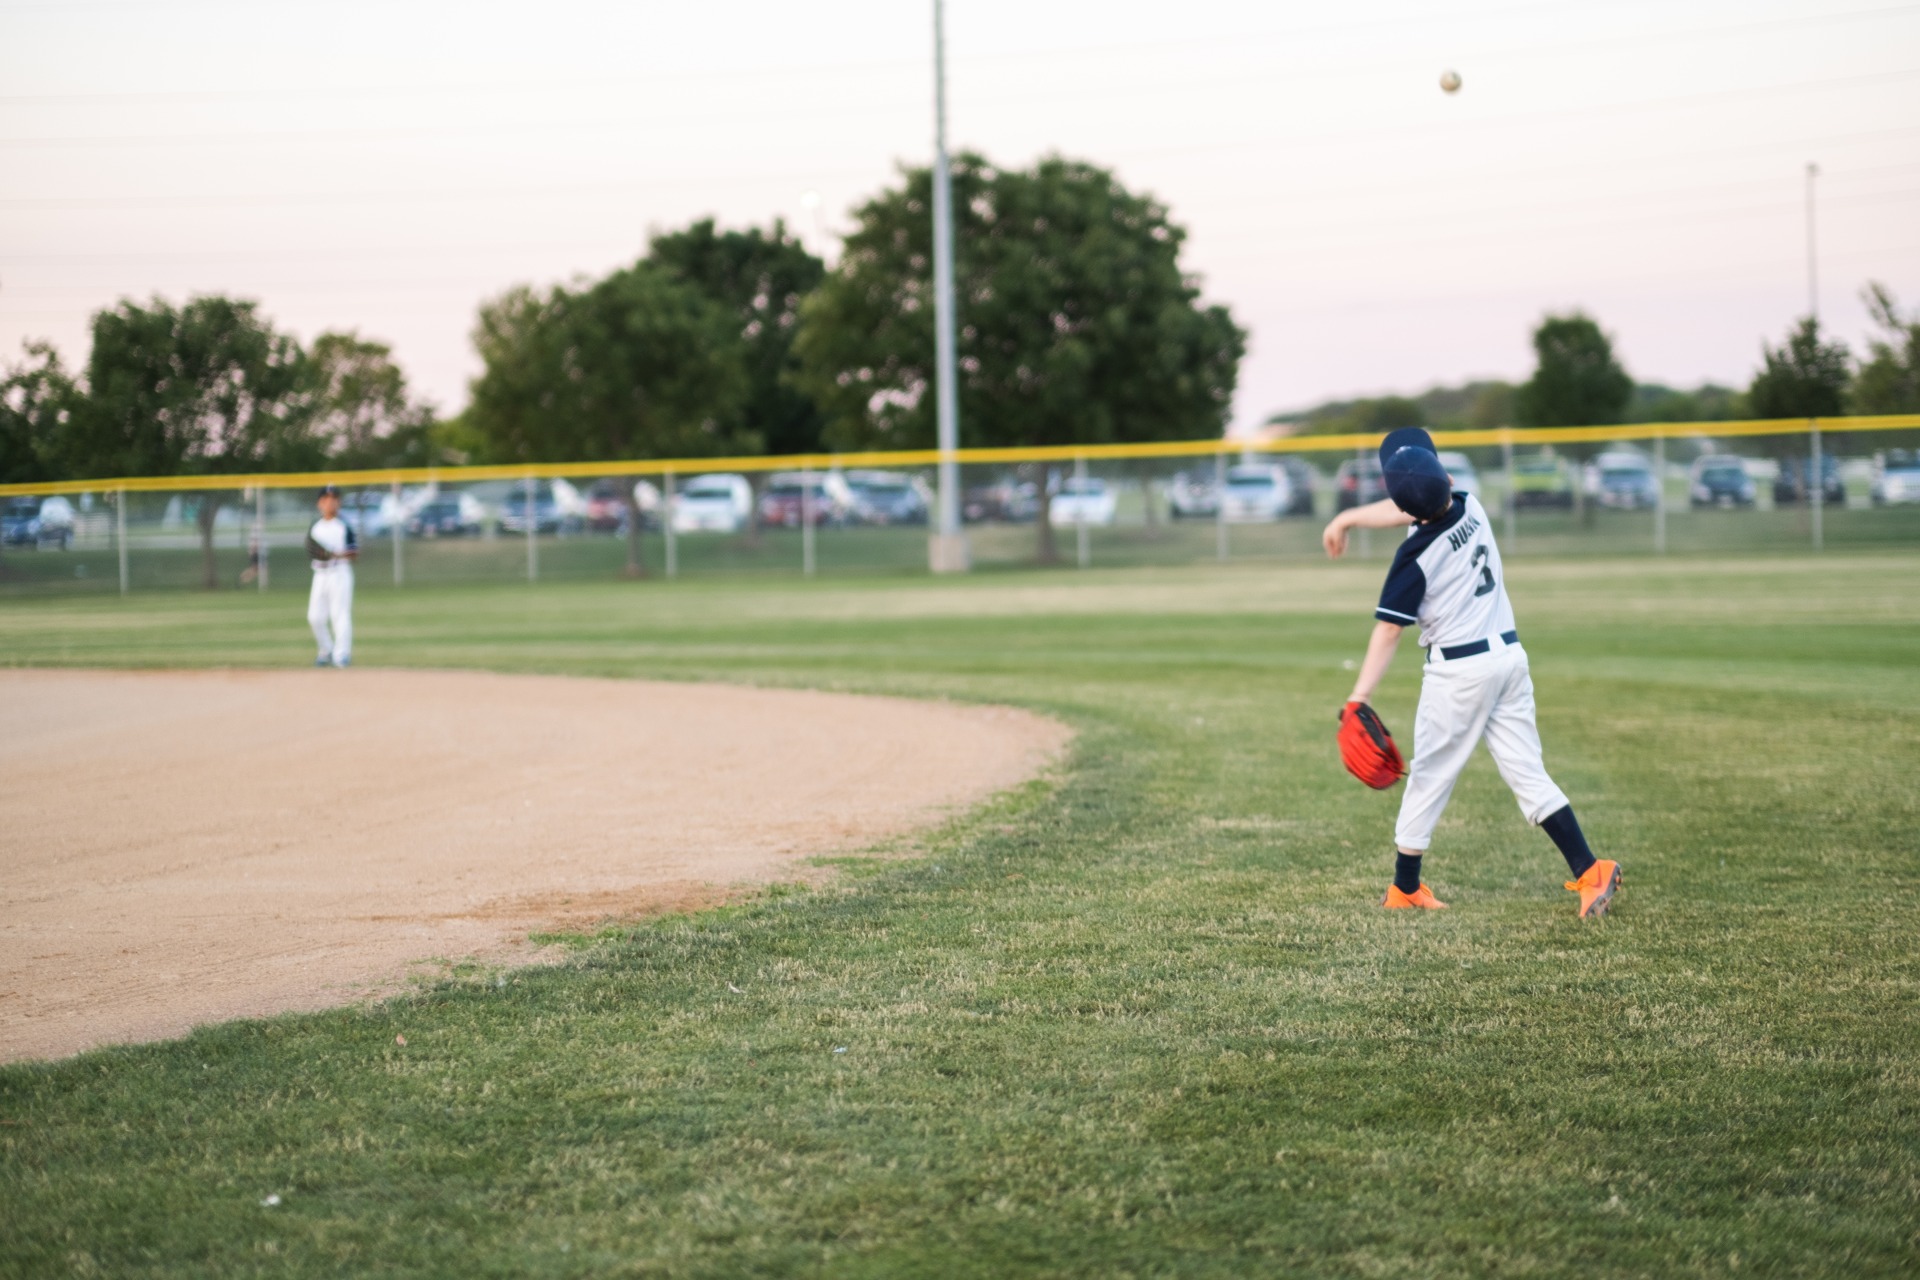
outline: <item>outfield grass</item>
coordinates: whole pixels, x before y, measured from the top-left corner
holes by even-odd
[[[367,594],[358,617],[362,663],[751,681],[1015,702],[1066,717],[1082,734],[1059,774],[818,890],[613,931],[558,967],[471,977],[375,1007],[221,1026],[180,1041],[0,1070],[0,1274],[876,1275],[1899,1275],[1920,1270],[1920,961],[1915,954],[1920,662],[1911,554],[1816,559],[1512,561],[1512,589],[1533,663],[1549,763],[1600,849],[1629,868],[1616,916],[1577,923],[1552,844],[1524,824],[1484,756],[1464,778],[1428,863],[1446,914],[1381,913],[1394,805],[1341,773],[1330,740],[1381,566],[1198,568],[1006,576],[955,582],[570,585]],[[120,600],[13,601],[0,608],[0,653],[16,664],[304,664],[309,650],[296,599],[176,594]],[[1418,670],[1404,660],[1379,699],[1390,725],[1409,727]]]

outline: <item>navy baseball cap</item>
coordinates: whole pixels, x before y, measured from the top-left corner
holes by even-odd
[[[1419,520],[1429,520],[1445,514],[1452,502],[1451,482],[1433,447],[1431,437],[1421,428],[1403,428],[1390,433],[1380,446],[1383,478],[1388,495],[1398,508]]]
[[[338,485],[329,483],[322,486],[318,492],[317,497],[333,497],[337,499],[342,497],[341,491]]]

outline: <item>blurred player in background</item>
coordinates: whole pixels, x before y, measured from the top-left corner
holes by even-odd
[[[307,617],[319,649],[315,666],[349,667],[351,661],[354,576],[353,564],[358,552],[355,532],[340,516],[341,496],[337,487],[330,484],[322,487],[317,500],[319,516],[306,534],[305,547],[311,562],[313,574]]]

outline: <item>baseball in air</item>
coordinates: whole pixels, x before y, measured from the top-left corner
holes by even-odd
[[[1456,71],[1447,70],[1442,73],[1439,83],[1444,92],[1451,94],[1457,92],[1462,84],[1462,78]]]

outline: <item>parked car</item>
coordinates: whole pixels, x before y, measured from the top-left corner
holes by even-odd
[[[405,533],[410,537],[423,538],[476,536],[482,532],[485,516],[485,509],[476,498],[464,493],[442,493],[421,506],[404,524]]]
[[[1588,494],[1601,506],[1632,510],[1653,508],[1659,502],[1659,482],[1648,459],[1637,451],[1615,450],[1602,453],[1584,468],[1584,481]]]
[[[1290,501],[1284,515],[1299,515],[1311,517],[1314,513],[1314,496],[1320,482],[1320,476],[1311,464],[1303,458],[1291,455],[1278,455],[1273,461],[1286,475],[1290,488]]]
[[[1510,501],[1515,509],[1540,508],[1571,509],[1574,504],[1573,478],[1569,464],[1557,455],[1544,452],[1516,458],[1513,464],[1513,490]]]
[[[1234,465],[1226,470],[1223,518],[1230,522],[1265,522],[1278,520],[1292,508],[1291,480],[1280,466],[1266,463]]]
[[[1781,461],[1773,486],[1774,501],[1776,505],[1793,505],[1807,500],[1807,479],[1812,469],[1808,458],[1798,457]],[[1833,455],[1823,453],[1819,467],[1824,505],[1833,506],[1844,505],[1846,495],[1837,460]]]
[[[496,521],[497,531],[502,534],[526,534],[530,513],[536,534],[554,534],[579,531],[583,525],[583,517],[568,512],[563,506],[554,482],[539,480],[533,482],[531,512],[529,512],[528,485],[524,481],[513,484],[501,500]]]
[[[397,500],[389,490],[368,489],[349,492],[342,496],[340,516],[362,541],[391,535],[398,509]]]
[[[1870,498],[1876,506],[1920,502],[1920,450],[1892,449],[1883,452],[1876,458]]]
[[[1340,464],[1335,476],[1336,510],[1344,510],[1378,501],[1387,497],[1380,462],[1376,457],[1370,455],[1363,460],[1358,458],[1348,459]]]
[[[1482,495],[1481,483],[1477,470],[1466,454],[1458,451],[1439,451],[1437,456],[1451,478],[1454,491],[1469,493],[1479,499]]]
[[[1169,510],[1171,519],[1213,519],[1218,515],[1219,502],[1210,473],[1181,471],[1173,476],[1168,487]]]
[[[0,511],[0,541],[9,546],[25,546],[37,549],[49,545],[65,551],[71,546],[75,528],[75,513],[69,499],[57,495],[44,498],[24,496],[7,499]]]
[[[903,473],[859,470],[846,473],[845,481],[851,495],[853,518],[861,523],[880,525],[927,524],[933,498],[924,480]]]
[[[672,527],[676,533],[709,532],[735,533],[745,527],[754,506],[751,486],[744,476],[728,473],[711,473],[693,477],[678,491],[672,507]]]
[[[1115,518],[1116,496],[1106,481],[1096,477],[1069,476],[1062,481],[1050,504],[1049,523],[1056,525],[1111,525]]]
[[[991,521],[1022,523],[1036,520],[1039,508],[1038,486],[1032,482],[1006,478],[991,484],[965,489],[962,500],[962,519],[970,524]]]
[[[759,503],[759,517],[762,524],[798,528],[805,519],[815,526],[846,523],[853,509],[853,496],[843,476],[829,472],[807,474],[792,472],[771,475]]]
[[[1741,458],[1725,455],[1704,455],[1694,461],[1689,470],[1689,491],[1690,505],[1696,508],[1712,506],[1753,506],[1756,496],[1756,488]]]
[[[604,478],[594,482],[587,490],[584,499],[584,527],[595,532],[623,533],[626,529],[628,509],[621,480]],[[643,529],[658,528],[658,511],[661,498],[660,490],[650,480],[635,481],[633,492],[640,510]]]

